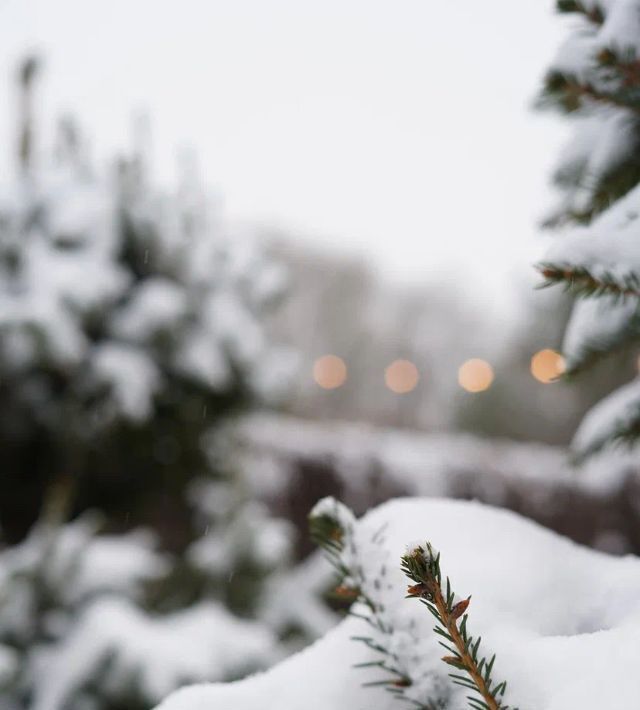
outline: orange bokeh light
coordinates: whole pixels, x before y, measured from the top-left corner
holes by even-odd
[[[392,391],[398,394],[405,394],[415,389],[419,380],[419,375],[416,365],[407,360],[394,360],[385,370],[384,376],[386,386]]]
[[[565,365],[564,358],[558,353],[551,349],[543,349],[535,354],[531,360],[531,372],[534,378],[543,383],[550,383],[557,379],[565,370]]]
[[[321,357],[316,360],[313,366],[313,377],[315,381],[321,388],[330,390],[341,387],[347,379],[347,368],[345,362],[340,357],[329,354]]]
[[[494,373],[492,367],[487,361],[477,358],[473,358],[463,363],[458,371],[458,381],[461,387],[467,391],[473,393],[481,392],[487,390],[492,384],[494,377]]]

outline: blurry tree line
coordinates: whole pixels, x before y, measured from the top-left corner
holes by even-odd
[[[280,308],[266,315],[267,330],[278,340],[296,347],[301,368],[285,407],[289,413],[307,418],[338,419],[427,431],[461,430],[484,435],[567,445],[583,412],[612,387],[622,383],[636,368],[636,350],[630,346],[611,361],[598,364],[596,376],[543,384],[533,378],[530,369],[532,355],[545,348],[559,349],[571,306],[558,294],[526,288],[514,293],[520,315],[517,323],[500,323],[475,306],[470,296],[456,284],[446,282],[409,286],[387,283],[362,258],[313,249],[305,244],[295,246],[284,236],[275,239],[276,252],[289,273],[289,295]],[[474,393],[463,391],[457,381],[458,366],[471,357],[486,359],[493,368],[495,379],[486,391]],[[311,376],[314,359],[329,353],[344,358],[348,369],[345,384],[333,390],[322,390]],[[395,359],[412,360],[421,374],[415,390],[399,396],[385,388],[384,370]]]

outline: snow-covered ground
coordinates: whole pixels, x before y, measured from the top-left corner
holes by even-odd
[[[362,561],[365,576],[376,577],[381,564],[389,565],[383,596],[394,603],[389,613],[395,628],[409,630],[404,639],[415,639],[410,646],[399,644],[395,650],[400,658],[412,657],[422,664],[424,689],[448,688],[447,708],[463,708],[465,692],[449,684],[432,629],[433,618],[417,600],[405,599],[406,579],[400,569],[400,558],[409,542],[430,540],[440,550],[443,574],[450,576],[455,589],[462,596],[473,595],[469,609],[469,628],[481,637],[486,654],[496,653],[495,672],[509,683],[505,701],[523,710],[630,710],[640,693],[640,677],[636,671],[640,662],[640,560],[630,557],[616,558],[578,546],[512,513],[475,503],[432,499],[394,500],[365,515],[355,526],[354,535],[368,552]],[[199,685],[180,690],[161,703],[157,710],[207,710],[227,708],[242,710],[336,710],[340,708],[390,710],[399,704],[382,686],[365,687],[364,682],[380,679],[380,669],[353,668],[354,664],[377,660],[376,653],[352,637],[372,634],[365,621],[350,617],[312,646],[265,673],[235,683]]]

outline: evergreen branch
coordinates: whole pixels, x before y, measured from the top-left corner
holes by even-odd
[[[590,7],[585,6],[580,0],[557,0],[557,10],[561,13],[579,13],[596,25],[601,25],[605,19],[603,10],[597,4]]]
[[[624,323],[620,329],[606,338],[600,338],[592,337],[585,341],[579,349],[572,353],[563,353],[565,369],[561,376],[565,379],[570,379],[577,375],[614,352],[619,350],[640,338],[640,320],[637,313],[629,321]]]
[[[474,638],[467,630],[467,610],[471,597],[454,603],[455,596],[448,577],[443,591],[439,555],[427,541],[425,547],[418,546],[402,557],[402,570],[413,583],[408,589],[408,596],[417,598],[426,605],[439,624],[433,630],[449,643],[441,643],[450,654],[443,657],[443,661],[453,668],[467,674],[449,673],[454,683],[477,693],[481,700],[473,696],[467,696],[471,707],[489,710],[509,710],[509,706],[503,703],[503,698],[506,688],[506,681],[496,682],[492,676],[495,654],[488,660],[479,654],[481,637]],[[457,621],[462,618],[459,627]]]
[[[543,228],[557,228],[569,223],[580,224],[588,224],[598,215],[604,212],[614,203],[633,189],[640,181],[640,120],[636,117],[633,122],[633,131],[628,148],[622,156],[608,162],[606,169],[590,172],[590,155],[579,161],[563,164],[554,174],[552,178],[554,184],[569,195],[568,199],[542,222]],[[574,197],[578,193],[579,206],[575,202]],[[590,197],[585,205],[585,195]],[[597,150],[594,144],[593,151]]]
[[[573,446],[572,459],[575,464],[579,464],[608,447],[618,446],[631,448],[640,438],[640,402],[638,402],[633,409],[629,409],[624,415],[615,419],[600,435],[593,438],[579,447]]]
[[[364,591],[365,581],[364,569],[359,565],[350,565],[346,562],[343,554],[348,550],[351,555],[357,554],[353,533],[353,524],[355,520],[350,510],[330,497],[322,500],[312,511],[309,517],[310,534],[314,542],[322,549],[339,576],[339,582],[334,591],[335,596],[351,604],[358,603],[366,607],[371,613],[367,616],[349,610],[349,614],[364,621],[376,632],[382,636],[382,641],[366,636],[353,636],[352,640],[359,642],[380,656],[377,660],[355,664],[355,668],[380,668],[385,674],[382,679],[363,683],[365,687],[381,686],[403,700],[410,703],[419,710],[441,710],[445,707],[443,699],[430,700],[419,702],[405,695],[404,691],[414,685],[414,680],[405,672],[401,670],[398,656],[385,645],[385,639],[389,639],[389,647],[394,628],[385,619],[383,606]],[[375,544],[379,544],[382,531],[377,531],[372,540]]]
[[[608,75],[602,78],[608,83],[619,84],[610,90],[602,90],[590,82],[581,82],[576,78],[560,71],[551,71],[546,77],[544,91],[537,104],[540,109],[557,103],[566,111],[570,113],[578,110],[583,107],[585,98],[595,103],[640,113],[640,93],[638,89],[638,83],[630,80],[630,73],[633,63],[626,62],[622,64],[602,64]],[[602,53],[603,58],[610,55]]]
[[[584,97],[601,104],[629,110],[640,113],[640,105],[638,105],[638,92],[631,87],[632,91],[610,91],[606,92],[598,89],[592,84],[586,83],[582,84],[578,82],[568,82],[565,90],[580,97]]]
[[[559,12],[579,13],[594,26],[586,28],[593,50],[582,44],[580,38],[585,29],[584,24],[573,36],[581,67],[580,72],[566,71],[554,66],[547,76],[537,105],[564,109],[568,113],[599,106],[612,107],[607,111],[588,111],[596,137],[586,147],[564,161],[563,169],[556,174],[555,181],[567,194],[564,204],[547,222],[547,226],[558,226],[565,222],[591,223],[595,216],[608,211],[613,215],[612,206],[638,186],[640,179],[640,147],[638,130],[640,111],[640,55],[624,38],[624,20],[605,34],[600,28],[605,22],[610,5],[602,0],[556,0]],[[637,300],[640,296],[640,274],[627,255],[617,260],[616,268],[603,269],[590,265],[576,265],[569,257],[565,263],[542,263],[537,266],[545,280],[543,287],[562,282],[566,290],[583,297],[606,297],[615,306],[620,299],[632,298],[637,302],[625,303],[613,317],[603,309],[584,307],[589,319],[576,322],[575,330],[569,331],[566,375],[573,374],[600,357],[638,337],[640,330],[639,310]],[[623,391],[621,401],[605,400],[586,416],[574,439],[575,460],[580,461],[610,445],[622,442],[628,444],[640,438],[640,398],[633,388],[626,399]],[[625,134],[619,138],[622,150],[612,151],[608,142],[619,129]],[[595,166],[598,172],[594,176],[586,173]],[[611,7],[625,4],[616,0]],[[612,229],[605,223],[602,229]]]
[[[596,297],[607,295],[620,298],[633,297],[640,297],[640,278],[631,272],[620,279],[609,272],[605,272],[601,275],[595,276],[585,267],[542,262],[536,266],[546,281],[539,288],[543,288],[560,283],[564,284],[565,290],[577,296],[586,297]]]
[[[638,87],[640,84],[640,60],[638,60],[633,50],[622,52],[609,48],[604,48],[598,53],[597,58],[599,65],[604,68],[613,70],[617,74],[621,81],[623,87],[628,88]]]

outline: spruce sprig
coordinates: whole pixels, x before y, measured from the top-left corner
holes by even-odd
[[[608,272],[596,276],[584,267],[544,262],[536,266],[546,281],[541,284],[540,289],[559,283],[563,284],[566,291],[576,296],[585,297],[596,297],[607,295],[615,298],[640,297],[640,279],[633,272],[621,277]]]
[[[438,643],[446,649],[448,654],[441,659],[458,672],[449,673],[454,683],[475,692],[479,697],[472,695],[466,696],[470,706],[474,710],[509,710],[510,706],[503,703],[503,698],[507,685],[506,681],[496,682],[492,675],[495,659],[495,654],[488,660],[480,654],[481,637],[474,638],[467,629],[468,616],[466,613],[471,597],[455,603],[455,596],[448,576],[443,590],[440,563],[440,554],[427,542],[424,547],[419,545],[406,553],[402,558],[402,570],[413,583],[408,589],[408,597],[418,598],[429,610],[438,622],[433,631],[440,637]]]

